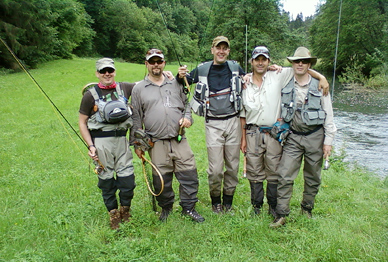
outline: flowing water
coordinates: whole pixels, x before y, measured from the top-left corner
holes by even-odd
[[[339,154],[341,149],[345,149],[346,156],[344,161],[352,163],[356,163],[364,167],[382,177],[388,177],[388,93],[372,93],[356,94],[353,91],[349,92],[340,92],[340,94],[334,96],[334,120],[338,130],[335,139],[334,145],[336,154]]]

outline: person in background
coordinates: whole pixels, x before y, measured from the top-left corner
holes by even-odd
[[[230,43],[227,37],[223,36],[217,36],[212,43],[211,52],[213,55],[213,61],[206,62],[201,64],[187,75],[188,69],[184,66],[179,68],[178,82],[182,83],[185,76],[189,84],[197,83],[194,97],[191,101],[193,111],[197,114],[205,117],[206,140],[208,159],[208,178],[210,195],[213,213],[214,212],[219,214],[232,209],[233,199],[238,181],[238,174],[240,151],[241,131],[239,115],[241,106],[241,82],[240,76],[245,74],[243,70],[236,61],[227,60],[230,52]]]
[[[166,64],[163,52],[158,49],[150,49],[147,53],[145,59],[145,63],[148,73],[144,80],[137,83],[133,90],[132,96],[133,114],[134,125],[132,129],[132,139],[136,140],[136,131],[144,129],[144,133],[150,140],[153,146],[147,150],[153,163],[160,171],[164,180],[164,189],[160,195],[156,197],[158,204],[162,209],[159,219],[162,221],[166,221],[173,208],[175,194],[173,190],[173,176],[174,172],[177,179],[180,184],[179,189],[180,204],[182,208],[182,214],[189,217],[194,221],[201,222],[205,220],[195,209],[195,205],[198,200],[197,196],[198,190],[198,177],[194,155],[190,147],[184,134],[179,131],[185,128],[189,128],[192,123],[191,111],[182,87],[176,80],[170,80],[162,73]],[[153,185],[157,193],[161,191],[161,182],[154,173]],[[135,152],[141,159],[145,152],[135,142]]]
[[[317,61],[317,57],[312,57],[310,51],[304,47],[298,47],[295,52],[293,57],[286,58],[292,63],[294,76],[288,84],[282,89],[281,106],[281,118],[290,124],[290,133],[287,138],[283,148],[283,154],[278,169],[279,176],[277,206],[276,207],[276,217],[269,227],[276,228],[283,226],[286,222],[286,217],[290,212],[290,202],[293,189],[293,184],[304,161],[303,169],[304,185],[303,197],[301,203],[301,213],[311,219],[316,195],[318,193],[321,182],[321,171],[323,159],[329,157],[336,131],[336,127],[333,121],[333,112],[330,94],[324,97],[318,89],[318,81],[309,75],[308,71]]]
[[[131,216],[130,209],[135,187],[135,180],[132,155],[126,135],[132,124],[131,112],[128,107],[127,102],[131,94],[134,84],[123,82],[119,83],[115,81],[116,72],[113,59],[107,58],[101,58],[96,63],[96,76],[99,80],[99,83],[88,89],[84,94],[80,105],[79,114],[79,127],[81,135],[88,146],[88,155],[94,160],[97,165],[96,170],[98,174],[98,186],[102,192],[102,196],[110,217],[110,227],[113,229],[119,229],[119,223],[128,221]],[[118,200],[116,196],[117,190],[119,195],[120,209],[118,206]]]

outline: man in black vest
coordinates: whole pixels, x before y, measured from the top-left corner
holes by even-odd
[[[227,37],[223,36],[217,36],[213,41],[211,49],[213,56],[213,61],[203,63],[188,74],[186,67],[180,67],[178,81],[183,82],[183,78],[186,77],[189,83],[199,83],[205,94],[204,99],[199,103],[202,103],[204,112],[206,132],[206,140],[209,166],[207,170],[208,174],[209,188],[213,212],[220,213],[231,210],[232,206],[233,198],[238,181],[238,173],[240,152],[241,128],[239,116],[240,104],[239,92],[232,83],[232,78],[239,83],[239,76],[245,74],[242,68],[234,61],[227,60],[230,52],[230,43]]]

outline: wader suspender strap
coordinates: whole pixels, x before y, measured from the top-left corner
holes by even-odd
[[[200,82],[205,83],[209,87],[207,79],[209,74],[210,69],[213,64],[213,62],[211,61],[203,63],[201,66],[198,67],[198,77]],[[232,76],[238,76],[239,74],[239,66],[236,62],[228,60],[227,62],[229,69],[232,73]]]
[[[204,63],[198,67],[198,76],[199,82],[205,83],[208,89],[209,89],[208,81],[208,77],[210,69],[213,64],[213,61],[209,61]],[[238,76],[239,74],[239,66],[237,62],[229,60],[227,60],[227,64],[229,68],[229,69],[232,73],[232,77],[234,76]],[[207,123],[208,119],[207,113],[206,114],[205,115],[205,120]],[[206,97],[205,100],[206,100],[205,103],[206,105],[209,98],[209,97]],[[206,108],[206,113],[208,111],[207,110],[209,108]]]

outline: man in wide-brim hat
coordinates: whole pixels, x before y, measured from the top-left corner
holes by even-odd
[[[317,62],[317,57],[312,57],[310,51],[305,47],[300,47],[296,49],[293,57],[286,57],[292,64],[294,72],[294,78],[282,89],[281,106],[281,116],[285,122],[290,123],[290,132],[284,145],[282,157],[277,171],[279,176],[276,212],[276,217],[270,227],[275,228],[283,226],[286,222],[286,217],[290,212],[290,202],[293,189],[293,185],[303,161],[304,190],[301,205],[301,213],[310,218],[312,217],[312,211],[314,207],[315,197],[318,192],[321,182],[321,172],[323,157],[329,157],[336,131],[336,127],[333,121],[333,112],[330,94],[323,96],[318,87],[318,80],[313,78],[307,73],[311,66]]]
[[[301,60],[308,61],[311,65],[311,67],[315,65],[317,61],[317,57],[312,57],[310,51],[305,47],[298,47],[295,52],[293,57],[287,57],[287,60],[292,64],[297,61]]]

